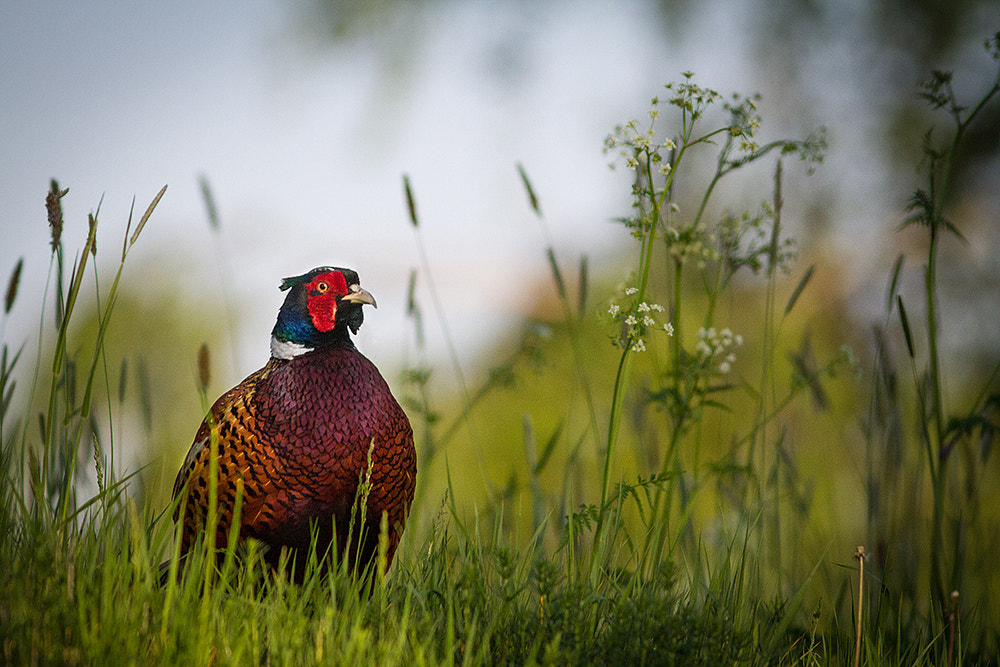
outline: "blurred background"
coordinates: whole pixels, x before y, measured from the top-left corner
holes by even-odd
[[[49,263],[44,197],[52,177],[70,191],[64,200],[67,248],[83,247],[88,213],[100,211],[98,267],[111,276],[134,198],[137,216],[165,183],[169,187],[130,258],[109,344],[127,363],[130,390],[142,395],[113,414],[126,433],[144,434],[118,444],[122,469],[146,465],[159,505],[203,414],[197,395],[197,348],[206,341],[212,353],[211,399],[265,363],[282,278],[326,264],[354,267],[379,303],[358,336],[358,347],[377,363],[398,394],[403,369],[421,364],[436,368],[434,381],[445,396],[459,384],[445,344],[451,338],[470,388],[481,382],[530,314],[545,315],[553,289],[544,249],[551,243],[569,267],[586,254],[595,284],[612,286],[622,279],[632,241],[613,220],[629,213],[630,173],[609,168],[602,142],[618,123],[644,117],[651,98],[686,71],[719,92],[761,93],[762,140],[805,136],[819,125],[828,127],[829,152],[815,175],[789,166],[783,220],[803,254],[821,263],[815,306],[850,343],[870,344],[869,323],[880,315],[891,264],[899,252],[921,247],[918,233],[895,233],[916,184],[921,138],[934,119],[915,90],[934,68],[955,69],[958,98],[978,96],[995,67],[981,46],[997,27],[997,4],[989,0],[816,0],[804,2],[702,0],[597,2],[393,1],[20,3],[6,0],[0,6],[0,268],[4,278],[23,256],[22,299],[4,322],[4,340],[25,344],[32,360]],[[993,103],[961,158],[954,200],[964,213],[966,246],[952,242],[942,252],[962,254],[959,267],[942,276],[947,343],[959,374],[996,358],[1000,342],[1000,237],[997,233],[1000,107]],[[770,195],[767,169],[722,197],[752,207]],[[407,309],[410,272],[419,268],[414,296],[423,308],[426,348],[420,348]],[[532,212],[516,167],[522,163],[541,201],[544,226]],[[409,175],[421,220],[416,232],[408,219],[402,175]],[[427,288],[431,277],[444,308],[447,336]],[[908,264],[903,282],[920,290],[918,259]],[[218,217],[211,225],[204,194],[207,185]],[[855,438],[848,423],[837,437]],[[431,275],[420,264],[423,245]],[[594,294],[594,313],[606,295]]]

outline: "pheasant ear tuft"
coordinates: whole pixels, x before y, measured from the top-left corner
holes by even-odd
[[[311,273],[298,276],[284,278],[279,287],[279,291],[286,291],[297,285],[302,284],[308,281],[312,274],[312,271]]]
[[[333,267],[322,266],[324,267],[318,267],[305,274],[297,276],[289,277],[284,278],[279,287],[279,291],[286,291],[299,284],[307,283],[320,273],[338,270]]]

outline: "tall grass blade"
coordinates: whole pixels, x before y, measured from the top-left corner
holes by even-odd
[[[168,186],[164,185],[151,202],[141,217],[137,225],[135,230],[129,240],[129,246],[134,245],[139,235],[142,231],[146,223],[166,191]]]
[[[904,266],[905,259],[905,255],[901,253],[897,257],[893,265],[890,282],[888,288],[886,309],[888,311],[892,309],[892,305],[895,300],[897,292],[899,280]]]
[[[520,176],[529,200],[530,207],[538,217],[542,217],[539,200],[527,174],[525,169],[521,163],[517,163],[516,167]]]
[[[541,473],[545,468],[561,437],[565,422],[564,420],[560,420],[553,432],[545,444],[533,467],[533,473],[537,475]]]
[[[568,297],[566,286],[554,254],[554,251],[551,246],[546,249],[546,254],[555,283],[561,300],[565,301]]]
[[[813,275],[816,264],[811,264],[793,291],[787,302],[783,313],[787,316],[793,308],[806,286],[809,282]]]
[[[128,372],[128,362],[127,357],[123,357],[120,365],[117,400],[120,406],[124,401],[126,396]]]
[[[414,197],[411,186],[409,176],[405,174],[403,176],[404,191],[408,214],[412,225],[415,229],[419,227],[419,222]]]
[[[9,314],[15,301],[17,294],[24,260],[22,256],[18,261],[11,273],[5,294],[4,305],[4,315]]]
[[[897,295],[896,299],[897,303],[900,320],[903,331],[908,354],[911,359],[915,359],[915,351],[909,322],[901,295]]]
[[[197,361],[199,390],[202,394],[206,394],[208,389],[209,384],[211,377],[211,365],[209,349],[207,343],[202,343],[198,351]]]
[[[768,247],[768,274],[772,276],[778,267],[779,247],[781,236],[781,213],[784,201],[782,194],[782,162],[779,158],[776,162],[774,177],[773,208],[773,221],[771,237]]]
[[[198,178],[200,191],[205,205],[210,226],[213,232],[218,232],[221,227],[217,206],[209,183],[206,174],[201,174]]]

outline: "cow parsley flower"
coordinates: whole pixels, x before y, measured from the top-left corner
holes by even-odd
[[[657,320],[657,315],[666,311],[663,306],[654,302],[646,301],[638,301],[632,297],[638,294],[638,288],[626,284],[619,286],[620,296],[614,297],[609,305],[607,312],[611,319],[617,326],[618,332],[614,338],[615,344],[624,349],[640,352],[646,350],[646,342],[644,338],[649,331],[658,330],[661,326]],[[673,335],[673,325],[668,322],[662,325],[662,330],[669,335]]]
[[[720,331],[713,327],[706,328],[702,327],[697,332],[698,341],[696,345],[696,351],[698,355],[700,364],[705,368],[714,367],[720,374],[727,374],[731,371],[736,359],[735,349],[743,345],[743,337],[732,332],[730,328],[725,328]]]

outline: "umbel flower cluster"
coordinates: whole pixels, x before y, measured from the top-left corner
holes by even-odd
[[[650,331],[662,330],[669,336],[673,335],[673,326],[669,321],[661,324],[658,319],[665,311],[664,307],[658,304],[645,301],[636,302],[634,297],[638,294],[638,288],[629,286],[623,289],[623,297],[613,299],[608,309],[607,313],[618,326],[619,334],[614,338],[613,342],[623,349],[628,349],[638,352],[646,350],[646,336]]]
[[[735,334],[728,328],[718,331],[713,327],[706,329],[702,326],[697,333],[698,341],[696,348],[700,364],[705,368],[714,367],[720,374],[726,374],[730,372],[732,365],[736,360],[735,349],[742,346],[743,340],[741,335]]]
[[[692,294],[679,286],[693,277],[703,288],[710,303],[714,303],[738,271],[745,268],[755,273],[785,271],[794,255],[794,243],[783,235],[780,222],[782,157],[796,155],[811,169],[821,158],[827,142],[822,128],[803,141],[784,139],[766,142],[758,141],[761,125],[758,95],[724,97],[714,89],[696,85],[691,72],[684,72],[682,81],[666,84],[664,94],[653,98],[646,117],[621,124],[604,140],[604,153],[613,157],[612,170],[621,164],[633,173],[631,214],[619,220],[639,243],[638,263],[633,273],[607,304],[607,313],[614,327],[611,340],[625,352],[642,352],[650,343],[650,331],[662,330],[674,337],[670,344],[673,379],[683,377],[688,370],[700,377],[730,374],[743,339],[728,328],[716,328],[711,309],[705,318],[694,342],[686,335],[680,313],[692,310],[681,306],[682,294]],[[774,198],[762,202],[757,213],[734,214],[707,206],[717,184],[728,175],[774,152],[779,156],[775,170]],[[716,170],[702,196],[677,203],[680,193],[691,194],[690,188],[677,185],[693,173],[686,165],[695,148],[714,146]],[[651,294],[651,272],[665,258],[674,297],[664,309]],[[669,128],[665,128],[660,114],[669,115]],[[689,352],[684,345],[695,345]],[[711,114],[717,121],[707,122]]]
[[[685,147],[711,139],[714,135],[727,134],[731,141],[727,143],[729,148],[737,148],[744,156],[753,154],[761,150],[755,136],[760,127],[760,117],[757,111],[758,94],[751,97],[733,96],[732,101],[722,104],[729,115],[729,121],[726,126],[697,139],[692,138],[691,130],[708,108],[723,98],[720,93],[712,89],[696,85],[691,80],[692,72],[684,72],[685,80],[679,83],[669,83],[665,85],[670,97],[664,101],[658,96],[652,98],[648,112],[649,124],[644,128],[640,128],[638,119],[616,126],[614,133],[605,138],[604,153],[617,152],[626,167],[635,170],[645,167],[643,161],[648,160],[660,174],[665,176],[669,174],[677,157],[677,143],[673,138],[656,139],[655,121],[660,117],[660,104],[666,103],[679,109],[682,115],[680,133]],[[611,162],[610,167],[615,170],[617,163]]]

